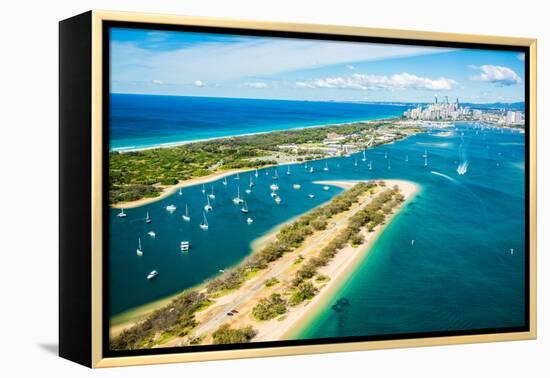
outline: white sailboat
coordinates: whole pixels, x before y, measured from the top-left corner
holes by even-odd
[[[388,170],[391,170],[391,160],[388,160]]]
[[[331,188],[329,186],[323,186],[323,190],[327,191]]]
[[[250,212],[249,211],[249,209],[248,209],[246,201],[244,201],[244,205],[241,209],[241,212],[246,213]]]
[[[127,215],[128,214],[124,213],[124,209],[122,207],[121,210],[117,215],[117,217],[121,218],[125,218]]]
[[[289,175],[291,174],[290,167],[290,165],[287,165],[287,170],[286,174]]]
[[[239,173],[237,173],[234,179],[236,180],[240,180],[240,178]]]
[[[309,173],[313,173],[314,172],[314,168],[312,167],[310,167],[309,172]]]
[[[355,159],[354,164],[355,167],[359,166],[358,165],[357,159]]]
[[[205,213],[203,211],[203,221],[200,225],[200,228],[204,230],[207,230],[209,227]]]
[[[328,162],[325,162],[325,168],[324,166],[323,171],[329,171],[328,164]]]
[[[240,198],[240,189],[241,188],[237,187],[237,195],[234,199],[233,197],[233,203],[237,205],[242,204],[244,199]]]
[[[249,187],[251,188],[255,185],[252,178],[252,176],[251,174],[249,181]]]
[[[276,169],[273,177],[271,178],[274,180],[278,180],[279,178],[278,174],[278,170]]]
[[[409,160],[408,154],[407,156],[406,154],[405,161],[406,162],[410,161]]]
[[[366,160],[366,154],[364,149],[363,152],[362,161],[365,162]]]
[[[278,196],[275,197],[275,202],[278,204],[282,203],[281,202],[281,198]]]
[[[156,233],[153,231],[149,231],[148,234],[150,237],[154,238],[156,237]]]
[[[204,183],[202,186],[201,192],[204,194],[206,191]]]
[[[249,194],[253,191],[249,188],[247,188],[245,191],[246,194]]]
[[[428,164],[428,157],[426,154],[424,157],[424,166],[427,166]]]
[[[258,173],[258,170],[256,167],[255,173],[256,174],[254,174],[257,179],[259,175]]]
[[[145,220],[147,224],[149,224],[153,221],[152,220],[150,217],[148,211],[146,214],[146,218]]]
[[[190,222],[190,217],[188,211],[188,207],[186,203],[185,207],[185,211],[184,215],[182,215],[183,220],[188,222],[189,220]]]
[[[212,193],[208,194],[208,198],[213,199],[217,198],[216,197],[214,193],[214,187],[212,184],[211,188],[211,192]]]
[[[209,197],[207,195],[206,199],[207,197],[207,203],[204,207],[204,209],[207,213],[208,212],[213,210],[213,208],[210,203]]]
[[[276,192],[274,191],[273,190],[270,194],[270,195],[272,198],[276,198],[278,196]]]
[[[143,254],[141,243],[141,239],[139,238],[138,238],[138,248],[136,249],[136,253],[138,256],[142,256]]]
[[[423,155],[421,156],[425,158],[429,155],[428,154],[427,149],[426,148]]]
[[[371,170],[372,170],[372,161],[369,161],[369,164],[368,169]]]
[[[224,177],[224,181],[223,179],[222,183],[225,187],[226,185],[227,187],[227,177]]]
[[[182,190],[180,187],[179,190],[178,194],[181,196],[182,194]]]
[[[316,196],[313,194],[308,194],[308,197],[312,199]]]
[[[249,217],[247,217],[246,221],[248,224],[252,224],[253,223],[253,219]]]

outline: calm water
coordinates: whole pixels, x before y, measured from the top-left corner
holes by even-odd
[[[241,174],[239,181],[229,176],[227,188],[219,181],[213,183],[216,197],[212,202],[214,210],[207,214],[210,229],[206,231],[199,229],[205,198],[200,186],[185,188],[182,193],[140,208],[127,210],[128,218],[116,218],[117,210],[111,210],[110,264],[111,268],[111,314],[115,314],[183,290],[216,275],[218,271],[238,263],[251,252],[250,243],[277,225],[328,200],[340,191],[336,187],[326,191],[311,181],[337,179],[397,178],[413,181],[421,186],[421,191],[394,220],[378,241],[369,255],[336,295],[301,334],[301,338],[311,338],[514,326],[523,325],[524,256],[524,134],[509,131],[479,130],[470,125],[461,124],[451,137],[438,136],[438,131],[420,134],[394,144],[377,147],[367,152],[367,159],[374,163],[370,172],[360,156],[328,159],[329,172],[323,172],[324,161],[313,162],[316,172],[310,175],[300,164],[291,166],[291,176],[285,175],[286,168],[278,168],[281,204],[277,206],[269,194],[273,169],[261,170],[250,195],[243,193],[249,182],[249,174]],[[248,204],[254,223],[247,226],[245,215],[230,200],[235,196],[237,184]],[[182,240],[190,240],[192,247],[189,253],[181,253],[178,246]],[[180,218],[187,202],[192,218],[188,224]],[[137,237],[141,237],[144,255],[136,257]],[[146,276],[153,268],[161,273],[155,280],[147,281]],[[468,162],[465,175],[457,174],[457,166]],[[164,209],[169,204],[177,205],[177,210],[173,215]],[[333,306],[341,298],[349,300],[349,306]],[[148,226],[144,220],[147,210],[154,221]],[[299,191],[291,188],[295,181],[303,185]],[[424,166],[424,150],[428,151],[428,167]],[[146,235],[151,229],[157,233],[156,239]],[[315,193],[314,200],[307,197],[308,193]],[[206,184],[207,193],[212,185]]]
[[[403,106],[378,104],[369,104],[303,101],[265,100],[197,97],[111,94],[110,148],[120,150],[153,146],[162,144],[226,136],[320,125],[335,123],[385,118],[402,115],[407,108]]]

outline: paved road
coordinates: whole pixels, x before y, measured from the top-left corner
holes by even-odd
[[[216,310],[216,314],[212,318],[195,329],[194,334],[197,335],[210,334],[220,327],[229,318],[226,314],[251,300],[264,286],[263,278],[260,282],[226,305]],[[362,205],[351,211],[349,216],[342,219],[336,222],[332,222],[330,227],[317,236],[312,240],[308,241],[307,246],[301,251],[304,255],[308,253],[320,243],[329,237],[334,235],[333,231],[347,222],[348,218],[354,215],[368,203],[372,197]],[[279,264],[275,263],[275,266],[266,272],[271,277],[277,277],[294,263],[294,259],[290,259],[284,264]]]

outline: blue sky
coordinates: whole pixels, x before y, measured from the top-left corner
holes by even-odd
[[[432,101],[435,96],[459,97],[462,102],[484,103],[524,101],[524,55],[511,51],[499,51],[376,44],[197,33],[113,28],[111,32],[111,93],[124,93],[305,100],[360,101],[393,101],[416,102]]]

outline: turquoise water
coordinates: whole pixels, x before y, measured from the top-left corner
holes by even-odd
[[[219,270],[236,264],[251,253],[250,243],[276,226],[330,199],[341,190],[333,187],[327,192],[312,182],[317,180],[391,178],[411,180],[422,189],[386,229],[368,256],[329,303],[302,332],[299,338],[315,338],[520,326],[524,324],[524,135],[513,131],[481,130],[467,124],[459,124],[452,137],[441,137],[436,130],[367,151],[367,159],[374,163],[371,172],[359,154],[348,158],[328,159],[330,172],[323,172],[324,161],[312,162],[316,173],[310,174],[300,165],[292,165],[290,177],[285,174],[286,168],[279,167],[281,204],[277,206],[269,194],[273,169],[261,170],[250,195],[244,193],[250,174],[240,174],[240,181],[228,176],[227,188],[219,180],[214,183],[216,199],[212,201],[214,210],[207,214],[210,228],[204,232],[199,226],[205,201],[200,186],[186,188],[170,197],[143,207],[127,210],[127,218],[116,218],[117,210],[110,209],[110,313],[114,315],[193,286],[217,274]],[[248,226],[246,217],[231,200],[235,196],[237,184],[248,204],[254,223]],[[179,251],[181,240],[190,240],[192,248],[187,254]],[[189,206],[192,219],[188,224],[181,217],[186,202]],[[142,241],[143,257],[135,256],[139,236]],[[154,269],[160,273],[156,279],[148,281],[145,276]],[[457,174],[457,166],[468,164],[465,175]],[[172,214],[164,209],[169,204],[177,205],[177,210]],[[148,226],[144,220],[147,210],[154,221]],[[428,167],[424,166],[424,150],[428,151]],[[303,186],[299,191],[291,188],[295,181]],[[146,235],[151,229],[158,233],[154,239]],[[336,304],[344,297],[349,305]],[[314,200],[307,197],[308,193],[315,193]]]

